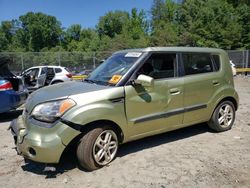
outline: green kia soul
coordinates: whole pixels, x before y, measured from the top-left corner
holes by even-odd
[[[231,129],[235,119],[235,112],[238,107],[238,95],[234,88],[233,76],[227,53],[221,49],[182,47],[155,47],[151,48],[123,50],[115,53],[91,73],[89,77],[82,82],[71,82],[45,87],[31,94],[26,103],[22,116],[12,122],[10,128],[15,140],[18,153],[31,160],[49,164],[58,163],[63,153],[68,147],[77,146],[76,153],[79,163],[82,167],[90,171],[100,168],[108,164],[115,158],[119,145],[130,141],[200,123],[205,121],[214,130],[219,132]]]

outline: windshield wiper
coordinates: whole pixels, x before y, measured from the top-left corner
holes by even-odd
[[[82,80],[85,82],[96,84],[96,81],[92,80],[85,78],[87,79]]]

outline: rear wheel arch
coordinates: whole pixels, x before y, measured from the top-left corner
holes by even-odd
[[[217,132],[220,132],[230,130],[234,123],[235,119],[235,104],[231,101],[227,99],[223,100],[220,101],[220,102],[215,108],[211,117],[209,121],[207,122],[209,127],[213,130]]]
[[[55,80],[50,84],[52,85],[53,84],[62,83],[64,81],[60,80]]]
[[[238,104],[235,98],[231,96],[226,96],[228,97],[225,97],[221,99],[218,100],[213,107],[211,112],[212,112],[210,116],[210,118],[211,118],[214,112],[219,105],[225,101],[229,101],[233,103],[235,110],[236,112],[238,108]]]
[[[226,97],[221,100],[220,101],[216,106],[216,107],[221,104],[221,103],[225,101],[229,101],[233,103],[235,108],[235,112],[238,108],[238,104],[235,98],[229,96],[227,97]]]

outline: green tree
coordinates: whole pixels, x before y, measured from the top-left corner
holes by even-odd
[[[73,40],[78,41],[80,40],[81,32],[81,25],[77,24],[73,24],[75,25],[72,25],[66,30],[65,39],[70,42],[71,41]]]
[[[150,41],[150,45],[153,46],[167,46],[178,45],[178,39],[179,27],[178,23],[179,5],[175,2],[171,0],[164,0],[166,1],[160,0],[154,0],[151,10],[152,16],[152,22],[151,20],[152,27],[152,31]]]
[[[1,29],[0,27],[0,51],[3,51],[7,49],[8,43],[8,39],[7,39],[5,34]]]
[[[132,39],[136,40],[142,38],[140,37],[145,37],[147,34],[149,29],[149,25],[146,17],[146,13],[142,10],[138,13],[137,9],[135,8],[134,7],[131,11],[131,14],[130,14],[126,24],[123,26],[123,30],[122,33],[123,33],[130,36]]]
[[[250,49],[250,6],[245,5],[247,4],[243,4],[239,6],[238,6],[236,10],[237,10],[237,14],[239,15],[239,22],[242,26],[242,35],[241,40],[242,46],[240,46],[244,49]]]
[[[129,17],[129,15],[127,12],[123,11],[115,11],[113,12],[109,12],[105,15],[101,17],[100,16],[99,22],[97,25],[97,31],[100,37],[101,36],[106,35],[112,38],[116,36],[114,35],[120,34],[122,33],[123,27],[128,21]]]
[[[39,51],[43,48],[46,47],[51,48],[56,46],[59,42],[59,38],[61,34],[62,31],[60,22],[53,16],[51,16],[41,13],[35,13],[31,12],[19,17],[19,21],[20,20],[22,24],[22,28],[24,32],[19,36],[24,38],[19,39],[20,41],[29,42],[24,45],[28,46],[28,50],[31,51]]]
[[[243,5],[244,4],[250,6],[250,0],[226,0],[227,2],[231,4],[235,7],[240,6],[238,5]]]
[[[174,46],[178,45],[179,41],[178,34],[178,29],[176,25],[174,24],[163,21],[162,21],[157,24],[157,27],[155,27],[151,37],[150,40],[150,46]]]
[[[181,12],[179,23],[181,27],[181,32],[180,36],[182,45],[195,46],[218,47],[225,49],[238,49],[241,45],[241,35],[242,27],[239,23],[239,18],[235,12],[235,10],[232,5],[227,3],[226,1],[208,0],[186,0],[183,4],[180,12]]]
[[[0,51],[7,50],[9,45],[12,43],[13,32],[12,27],[13,29],[13,23],[10,21],[3,21],[2,23],[1,21],[0,32]]]

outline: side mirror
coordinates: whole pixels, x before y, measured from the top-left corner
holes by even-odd
[[[101,59],[103,60],[99,61],[99,64],[103,64],[101,63],[105,62],[105,59]]]
[[[134,80],[135,85],[136,84],[138,84],[146,87],[150,87],[154,85],[154,78],[152,78],[152,77],[141,74],[141,76],[140,74],[136,80]]]

